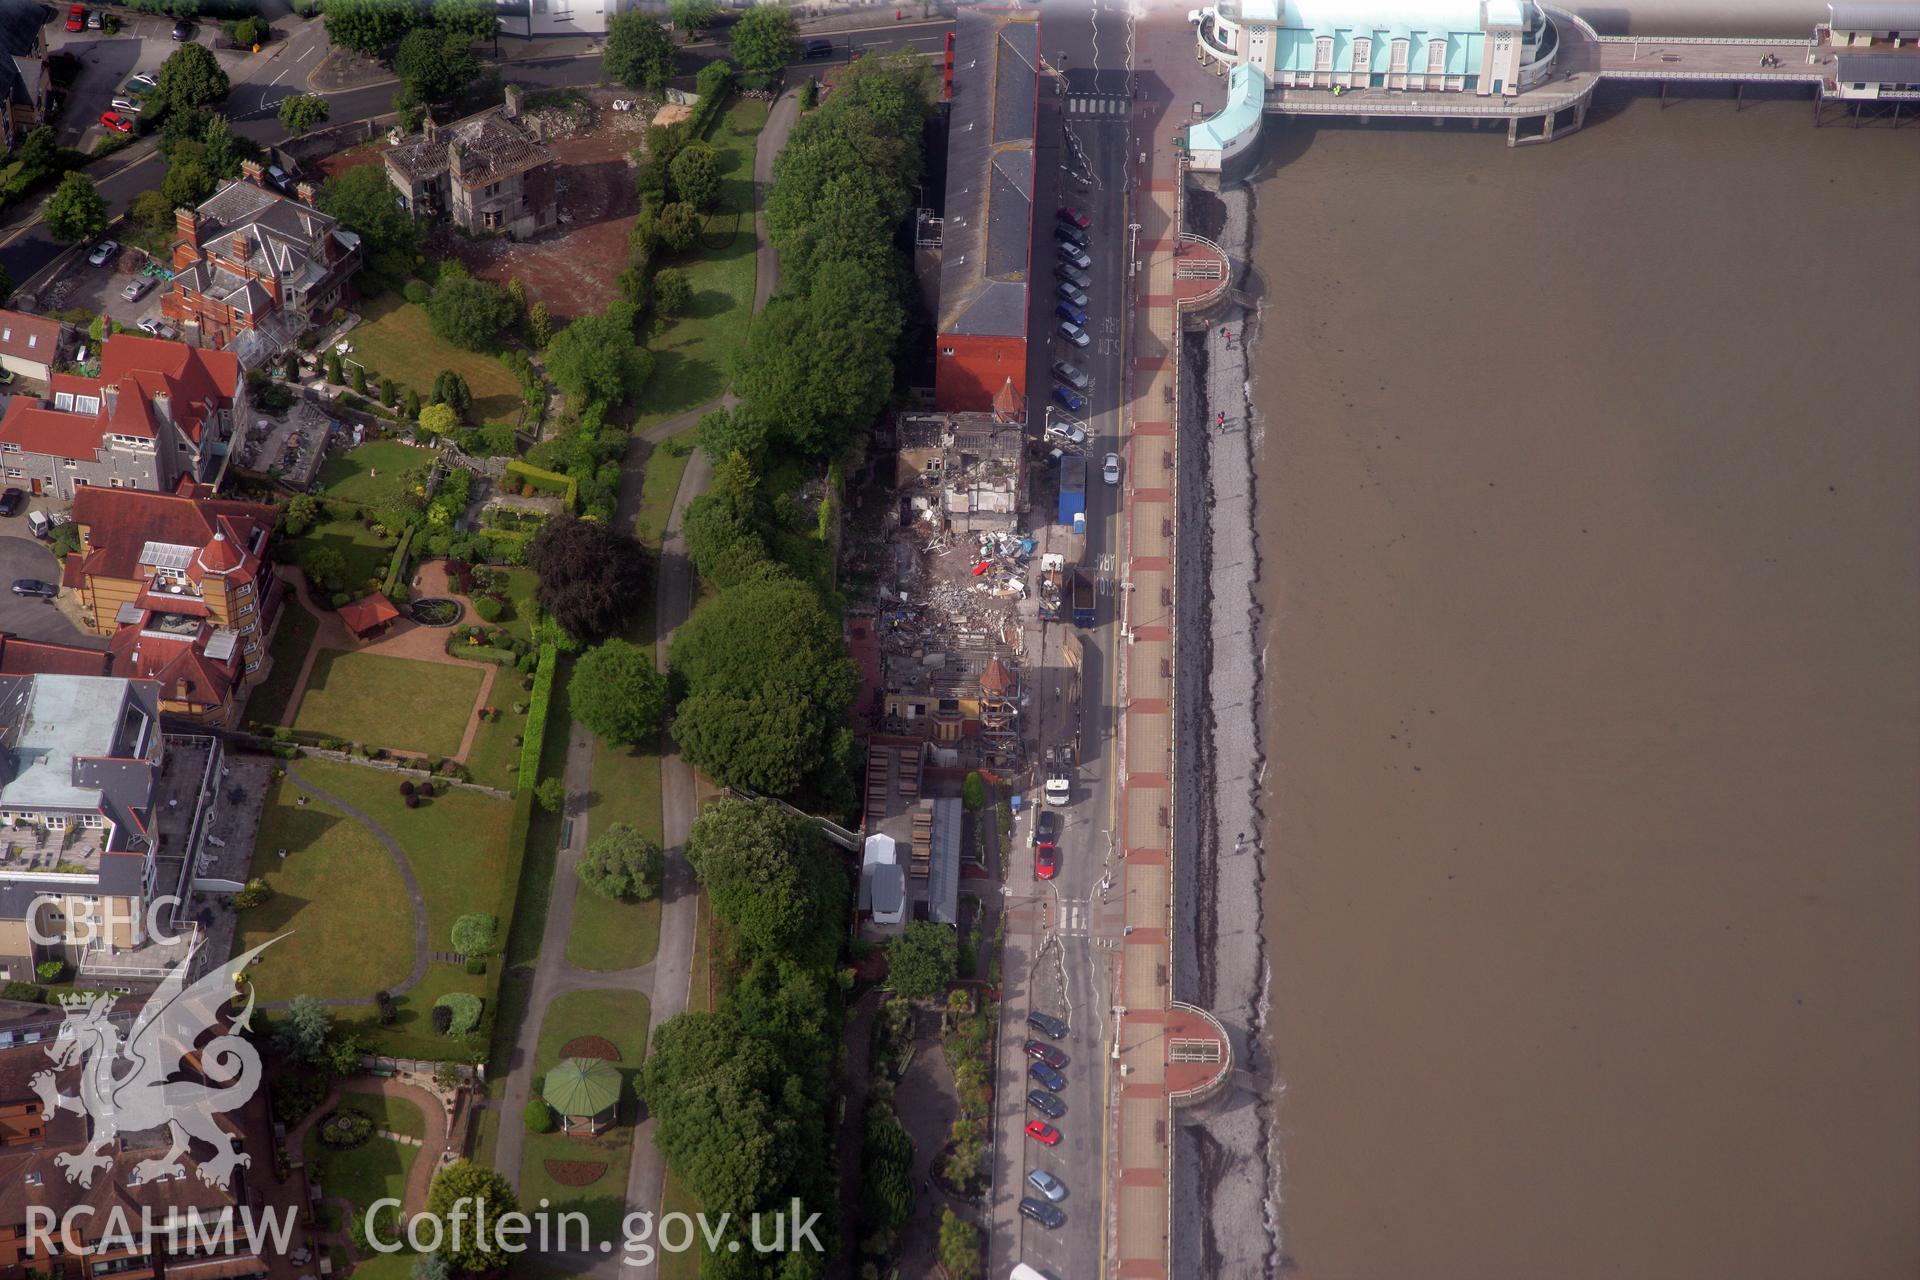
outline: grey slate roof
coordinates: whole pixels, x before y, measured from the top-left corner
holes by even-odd
[[[1836,54],[1836,82],[1841,83],[1877,83],[1885,85],[1920,85],[1920,51],[1913,54],[1885,53],[1865,53],[1853,55],[1842,53]]]
[[[1836,30],[1868,31],[1908,31],[1920,29],[1920,4],[1893,4],[1846,3],[1829,5],[1831,25]]]
[[[962,803],[958,798],[938,798],[933,801],[933,822],[929,845],[927,896],[928,916],[933,921],[958,926],[958,886],[960,875]]]
[[[954,92],[948,123],[948,160],[939,307],[941,334],[1016,337],[1025,333],[1031,233],[1035,118],[1038,94],[1038,24],[1032,12],[962,10],[956,32]]]

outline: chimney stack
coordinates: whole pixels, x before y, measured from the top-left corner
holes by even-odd
[[[200,248],[199,225],[199,216],[194,209],[186,207],[176,208],[176,233],[196,250]]]
[[[310,206],[315,205],[316,190],[312,184],[304,181],[295,185],[295,194],[297,199]]]
[[[242,160],[241,169],[243,178],[257,185],[264,186],[264,168],[259,162],[250,160]]]
[[[508,84],[504,90],[504,99],[503,116],[509,120],[517,120],[521,114],[522,104],[522,89],[516,85]]]

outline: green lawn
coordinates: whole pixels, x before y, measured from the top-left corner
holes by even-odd
[[[414,1160],[420,1157],[421,1148],[374,1136],[357,1147],[346,1149],[331,1148],[320,1141],[318,1122],[306,1134],[303,1153],[310,1175],[321,1183],[327,1196],[344,1198],[363,1209],[386,1197],[404,1199],[406,1176]],[[356,1094],[346,1094],[338,1106],[373,1113],[376,1109],[365,1104],[381,1100]],[[424,1133],[424,1121],[412,1103],[400,1102],[396,1105],[413,1111],[413,1121]],[[383,1127],[380,1114],[375,1116],[375,1129]]]
[[[269,901],[239,914],[239,950],[279,937],[248,972],[262,1000],[280,1000],[304,993],[324,998],[368,995],[401,982],[411,970],[414,951],[404,883],[388,852],[365,826],[315,799],[303,807],[295,801],[300,790],[287,778],[274,783],[262,812],[251,873],[264,879],[274,892]]]
[[[269,650],[272,661],[270,673],[250,694],[245,718],[270,726],[282,723],[292,691],[317,628],[317,620],[289,593],[285,599]]]
[[[386,656],[359,651],[325,650],[318,655],[294,724],[297,729],[344,738],[352,742],[448,757],[457,752],[485,675],[477,668]]]
[[[411,1280],[411,1269],[418,1257],[406,1249],[393,1253],[373,1253],[353,1265],[351,1273],[355,1280]],[[340,1270],[336,1267],[335,1275],[340,1275]]]
[[[520,386],[493,355],[465,351],[435,336],[426,310],[390,292],[361,303],[362,322],[346,336],[352,349],[350,358],[365,365],[370,373],[393,378],[403,389],[412,388],[426,400],[439,373],[450,369],[462,375],[474,396],[474,421],[515,419],[522,406]]]
[[[653,959],[658,947],[661,907],[659,899],[632,903],[610,899],[582,885],[578,887],[566,955],[569,962],[583,969],[605,972],[637,967]]]
[[[515,739],[524,733],[527,717],[523,714],[515,715],[513,708],[516,702],[524,703],[531,695],[519,688],[519,674],[503,667],[496,679],[492,703],[500,712],[499,719],[480,724],[466,762],[475,782],[512,792],[515,788],[521,748]]]
[[[704,1245],[681,1252],[661,1252],[657,1272],[659,1280],[698,1280]],[[662,1198],[661,1216],[677,1212],[691,1216],[699,1213],[702,1207],[699,1201],[683,1187],[669,1168],[665,1175]]]
[[[497,624],[519,638],[531,640],[532,628],[537,612],[534,596],[538,578],[530,568],[505,568],[507,581],[505,594],[509,603],[509,610]]]
[[[564,993],[545,1011],[536,1051],[535,1072],[541,1076],[559,1061],[562,1047],[575,1036],[596,1035],[613,1042],[622,1054],[618,1066],[624,1082],[618,1125],[592,1138],[556,1134],[527,1134],[518,1189],[523,1203],[536,1205],[543,1196],[552,1202],[550,1212],[579,1211],[586,1214],[597,1235],[612,1232],[625,1212],[624,1193],[636,1107],[632,1081],[644,1059],[650,1010],[647,999],[637,992],[600,990]],[[607,1171],[586,1187],[563,1186],[546,1171],[547,1160],[602,1162]]]
[[[724,248],[713,250],[702,245],[660,264],[686,270],[694,292],[691,307],[648,345],[657,358],[655,371],[643,393],[634,426],[638,430],[716,399],[730,380],[735,359],[744,341],[755,285],[755,237],[752,220],[754,148],[769,111],[764,101],[737,99],[708,139],[718,152],[722,181],[720,202],[708,225],[711,240],[731,229],[737,232]]]
[[[327,497],[365,505],[378,505],[395,500],[409,487],[408,474],[431,466],[435,453],[431,449],[413,446],[396,439],[382,439],[369,442],[342,453],[332,455],[324,462],[319,478]]]
[[[692,454],[693,443],[690,431],[677,435],[653,448],[649,454],[644,473],[642,496],[633,529],[634,535],[656,551],[660,548],[682,478]]]
[[[367,528],[359,519],[338,519],[317,523],[293,543],[295,559],[299,560],[300,549],[309,546],[327,547],[339,552],[345,563],[344,590],[355,598],[381,587],[392,558],[397,539],[380,535]],[[323,590],[315,586],[316,603],[327,604]]]
[[[376,1129],[411,1137],[424,1139],[427,1133],[425,1118],[419,1107],[409,1100],[380,1094],[342,1090],[342,1099],[372,1117]]]

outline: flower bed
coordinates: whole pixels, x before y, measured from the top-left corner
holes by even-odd
[[[607,1173],[608,1166],[605,1162],[547,1159],[542,1162],[547,1173],[559,1186],[578,1187],[590,1185]]]

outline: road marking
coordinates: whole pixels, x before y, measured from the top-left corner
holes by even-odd
[[[281,79],[292,69],[290,67],[284,69],[277,75],[273,79],[268,82],[268,88],[278,84]]]

